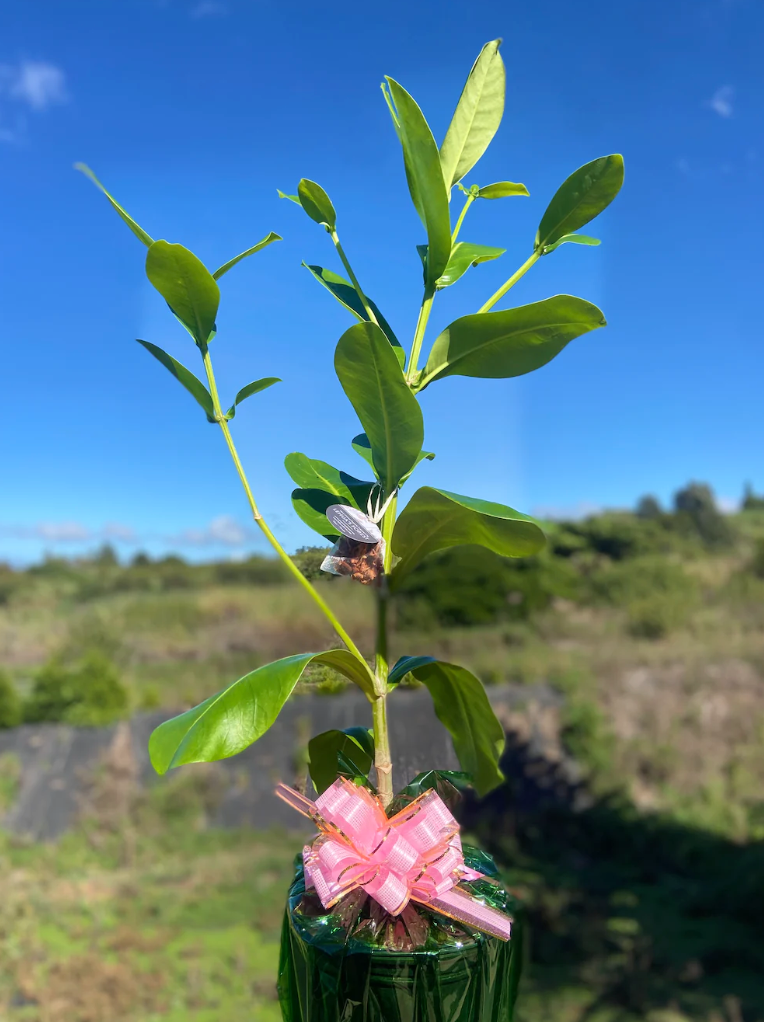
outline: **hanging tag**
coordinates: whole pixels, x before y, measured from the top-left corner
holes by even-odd
[[[336,504],[328,507],[325,512],[328,520],[341,535],[347,538],[362,543],[375,545],[381,541],[382,535],[378,526],[363,512],[355,508],[341,504]]]

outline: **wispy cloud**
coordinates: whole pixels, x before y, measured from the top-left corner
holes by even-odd
[[[65,75],[62,69],[51,63],[43,61],[22,60],[14,64],[0,63],[0,142],[16,143],[24,140],[26,134],[27,122],[24,112],[40,113],[53,106],[66,104],[69,100]]]
[[[724,85],[717,89],[713,96],[705,103],[708,107],[721,117],[726,119],[732,117],[734,112],[733,101],[735,93],[734,87],[730,85]]]
[[[233,547],[240,547],[253,538],[253,531],[244,527],[232,517],[227,515],[223,515],[214,519],[203,529],[187,529],[176,537],[172,537],[169,542],[184,546],[200,546],[221,545]]]
[[[35,540],[50,544],[115,543],[134,545],[145,543],[158,543],[171,548],[190,547],[221,546],[232,548],[243,548],[250,545],[258,535],[254,529],[244,526],[231,516],[222,515],[215,518],[202,528],[185,530],[177,534],[165,534],[157,532],[140,533],[127,524],[116,522],[109,522],[99,528],[92,528],[78,521],[40,522],[29,525],[8,524],[0,526],[0,537],[23,540]]]
[[[189,12],[190,17],[195,20],[210,17],[217,17],[226,15],[228,11],[226,4],[212,0],[200,0]]]

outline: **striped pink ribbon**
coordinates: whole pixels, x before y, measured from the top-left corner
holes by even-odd
[[[511,933],[511,918],[487,905],[459,886],[460,882],[480,879],[482,874],[467,867],[464,861],[458,824],[438,794],[431,788],[390,819],[379,801],[368,790],[341,777],[314,802],[286,785],[278,784],[276,795],[316,823],[320,835],[302,851],[307,885],[315,890],[325,908],[330,908],[353,889],[362,888],[390,914],[397,917],[411,901],[420,903],[450,918],[503,940],[509,940]]]

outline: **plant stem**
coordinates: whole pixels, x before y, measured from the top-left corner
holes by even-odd
[[[379,326],[377,319],[366,296],[365,295],[340,243],[336,230],[331,232],[331,237],[340,258],[348,274],[360,301],[367,315],[369,321]]]
[[[541,256],[541,249],[533,252],[529,258],[494,294],[478,311],[478,313],[483,313],[488,311],[522,278]]]
[[[221,429],[246,495],[254,520],[289,571],[309,594],[347,647],[362,663],[366,663],[360,651],[341,624],[334,613],[315,588],[303,574],[275,537],[259,511],[232,438],[227,420],[222,412],[209,353],[205,347],[202,354],[216,419]]]
[[[397,496],[391,502],[381,522],[381,530],[385,545],[384,562],[384,572],[377,594],[377,624],[375,670],[375,686],[377,695],[373,703],[373,715],[375,746],[375,765],[377,776],[377,789],[384,808],[388,807],[393,798],[392,765],[387,714],[387,683],[389,668],[387,618],[389,601],[389,591],[387,578],[392,564],[392,548],[391,539],[396,516]]]
[[[475,201],[476,196],[469,194],[459,216],[452,235],[452,245],[456,242],[458,235],[467,212],[471,205]]]
[[[406,373],[407,382],[411,385],[415,382],[418,372],[418,360],[431,310],[434,294],[434,288],[426,288],[419,314]]]

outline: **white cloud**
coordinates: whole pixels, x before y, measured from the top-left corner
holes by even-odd
[[[102,534],[105,539],[114,541],[131,543],[135,541],[137,537],[135,530],[130,526],[117,522],[110,522],[105,525],[102,530]]]
[[[717,89],[711,99],[707,101],[706,105],[721,117],[726,119],[731,117],[734,111],[733,106],[733,102],[735,91],[733,87],[729,85],[724,85]]]
[[[738,498],[723,496],[718,496],[715,501],[718,509],[724,514],[732,514],[737,513],[740,509],[740,499]]]
[[[168,539],[171,544],[186,546],[197,546],[220,545],[235,547],[241,547],[252,538],[252,531],[244,527],[232,517],[227,515],[222,515],[212,520],[204,529],[190,529],[186,530],[176,537]]]
[[[216,2],[213,0],[201,0],[201,2],[197,3],[189,12],[191,18],[196,20],[208,17],[222,16],[227,14],[227,7],[224,3]]]
[[[0,90],[16,101],[26,105],[36,111],[42,111],[53,105],[59,105],[68,102],[65,73],[54,64],[43,61],[30,61],[24,60],[15,65],[0,65]]]

